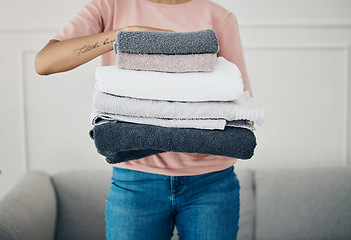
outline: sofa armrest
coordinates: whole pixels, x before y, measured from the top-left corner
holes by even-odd
[[[57,206],[55,192],[50,177],[47,173],[40,171],[32,171],[23,177],[19,183],[8,193],[0,203],[0,239],[15,240],[24,240],[28,239],[45,240],[54,240]]]

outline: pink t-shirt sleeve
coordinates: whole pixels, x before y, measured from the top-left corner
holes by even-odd
[[[218,53],[218,57],[223,57],[229,61],[237,65],[242,75],[244,86],[244,91],[249,91],[252,97],[252,92],[251,87],[246,68],[241,40],[239,30],[238,23],[236,18],[233,13],[229,13],[225,18],[220,24],[221,31],[217,35],[220,47],[220,51]]]
[[[106,12],[108,7],[106,0],[91,0],[83,6],[75,15],[72,20],[67,23],[66,25],[53,35],[51,39],[61,40],[60,41],[68,39],[95,34],[103,32],[104,28],[104,24],[103,17]]]

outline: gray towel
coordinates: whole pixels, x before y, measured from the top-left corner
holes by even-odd
[[[134,117],[121,115],[117,114],[113,114],[105,113],[97,111],[91,113],[93,117],[92,121],[92,125],[97,125],[108,122],[118,122],[118,121],[134,123],[143,124],[153,125],[157,126],[181,128],[191,128],[211,130],[217,129],[220,130],[224,130],[226,126],[233,127],[240,127],[250,129],[251,131],[255,131],[254,125],[248,120],[238,120],[228,121],[221,119],[191,119],[193,120],[185,119],[172,119],[152,118]]]
[[[91,114],[92,116],[92,123],[94,126],[98,122],[102,120],[114,121],[133,122],[131,123],[145,124],[159,126],[177,128],[190,128],[205,129],[209,130],[218,129],[223,130],[226,124],[226,120],[222,119],[178,119],[154,118],[133,116],[129,116],[116,113],[112,114],[93,110]]]
[[[265,113],[263,108],[253,108],[253,99],[252,99],[249,92],[245,91],[237,100],[233,101],[213,102],[209,101],[203,102],[175,102],[156,100],[139,99],[127,97],[123,97],[109,94],[98,91],[93,92],[93,109],[100,114],[105,113],[108,115],[112,115],[116,114],[134,117],[155,118],[192,120],[190,119],[210,119],[215,120],[224,119],[230,121],[243,119],[253,121],[258,125],[262,125],[265,117]],[[218,129],[223,129],[225,124],[222,122],[218,122]],[[96,115],[95,111],[92,112],[92,119]],[[127,120],[119,119],[123,121]]]
[[[167,54],[171,55],[192,54],[217,53],[219,50],[218,40],[213,29],[206,29],[206,30],[187,32],[173,32],[151,31],[118,31],[116,39],[114,43],[114,50],[116,54],[117,52],[144,54]]]
[[[121,162],[148,156],[160,152],[175,152],[198,153],[224,156],[242,159],[249,159],[253,156],[256,145],[256,139],[254,133],[250,130],[238,127],[226,127],[225,130],[203,130],[188,128],[171,128],[156,126],[122,122],[117,122],[113,123],[107,123],[95,126],[90,132],[90,136],[94,141],[97,150],[101,155],[105,156],[108,163],[114,163]]]

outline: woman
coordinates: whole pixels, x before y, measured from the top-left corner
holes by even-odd
[[[105,215],[107,239],[129,240],[140,239],[152,240],[159,239],[171,239],[175,224],[176,225],[180,239],[209,240],[231,240],[236,239],[238,230],[239,212],[239,194],[240,186],[234,170],[234,163],[238,160],[233,158],[193,153],[164,152],[139,159],[120,163],[112,164],[113,168],[112,186],[106,200],[106,210]],[[57,32],[42,50],[36,56],[35,67],[38,74],[45,75],[71,70],[101,55],[103,66],[114,65],[115,58],[113,50],[113,43],[118,31],[139,31],[143,30],[185,32],[207,29],[213,29],[218,37],[220,50],[217,54],[238,65],[241,72],[245,91],[251,91],[250,83],[247,75],[238,26],[235,16],[230,12],[222,7],[208,0],[90,0],[76,15],[70,22]]]

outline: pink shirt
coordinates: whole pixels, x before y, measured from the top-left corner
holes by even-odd
[[[219,41],[220,49],[217,56],[221,56],[236,64],[241,71],[244,84],[244,90],[251,91],[250,83],[247,74],[237,21],[235,15],[224,8],[208,0],[193,0],[189,2],[174,5],[157,3],[146,0],[91,0],[77,12],[73,19],[52,37],[52,39],[63,40],[83,36],[90,35],[122,28],[126,26],[139,25],[172,30],[177,32],[196,31],[210,28],[215,31]],[[114,164],[113,166],[152,173],[176,176],[196,175],[225,169],[233,165],[238,160],[233,158],[210,155],[203,158],[192,157],[183,153],[171,152],[166,152],[135,160]],[[115,57],[114,52],[111,51],[102,55],[102,66],[114,65]]]

